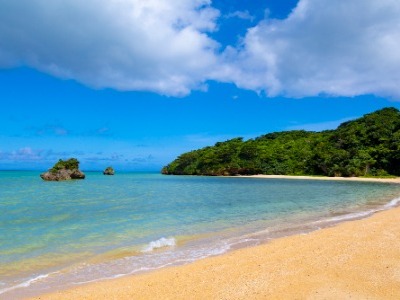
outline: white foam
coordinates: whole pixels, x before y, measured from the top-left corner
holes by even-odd
[[[400,197],[398,198],[396,198],[392,200],[388,203],[383,206],[384,209],[388,209],[396,206],[400,203]]]
[[[83,263],[79,268],[68,273],[62,272],[57,276],[47,279],[52,273],[37,276],[19,284],[9,287],[0,290],[1,294],[20,288],[30,287],[30,289],[35,288],[35,285],[42,286],[59,286],[60,282],[64,283],[68,282],[74,285],[108,279],[117,278],[131,274],[159,269],[168,266],[186,264],[200,259],[225,253],[234,248],[250,245],[258,245],[264,240],[272,239],[268,234],[275,234],[273,228],[268,228],[259,232],[246,234],[239,237],[213,240],[212,243],[197,245],[186,245],[182,247],[175,247],[178,241],[173,237],[165,237],[152,241],[143,247],[141,251],[143,254],[138,256],[126,257],[110,262],[93,265]],[[305,225],[318,229],[324,227],[324,223],[334,223],[353,219],[366,217],[378,211],[387,209],[400,205],[400,197],[394,199],[387,203],[366,211],[356,212],[346,214],[308,223]],[[168,248],[164,251],[154,251],[161,248]]]
[[[147,245],[143,248],[141,252],[150,252],[156,249],[167,247],[173,247],[176,245],[176,241],[175,238],[165,238],[163,237],[155,241],[152,241]]]
[[[367,217],[377,212],[395,207],[400,204],[400,197],[392,200],[384,205],[372,210],[363,211],[359,212],[345,214],[343,215],[325,219],[313,222],[313,224],[323,223],[336,222],[344,221],[349,220]]]
[[[333,222],[337,222],[355,219],[366,217],[373,214],[373,213],[377,211],[373,210],[367,210],[369,211],[365,211],[359,212],[346,214],[321,220],[320,220],[313,222],[313,224],[326,223]]]
[[[2,294],[10,291],[15,289],[28,287],[33,283],[39,281],[48,277],[52,274],[54,274],[58,272],[54,272],[52,273],[39,275],[26,281],[16,285],[0,290],[0,294]]]

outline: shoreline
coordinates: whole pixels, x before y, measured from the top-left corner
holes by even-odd
[[[206,258],[184,265],[168,267],[141,274],[125,276],[121,278],[95,282],[39,296],[32,299],[145,299],[152,298],[175,299],[190,299],[219,298],[240,299],[291,298],[295,297],[300,298],[324,299],[329,298],[375,298],[396,299],[400,298],[400,254],[400,207],[394,207],[361,219],[340,222],[331,227],[327,227],[305,234],[299,234],[275,239],[265,244],[230,251],[221,255]],[[240,177],[265,178],[283,178],[274,176],[242,176]],[[294,176],[284,177],[288,179],[316,179]],[[389,182],[384,179],[371,178],[375,182]],[[400,183],[398,178],[388,181],[392,183]],[[346,178],[334,180],[349,180]]]
[[[134,246],[124,247],[119,247],[113,243],[112,250],[103,252],[90,256],[60,265],[55,261],[54,268],[40,268],[41,264],[50,262],[47,258],[28,261],[24,266],[31,266],[32,270],[39,270],[23,276],[11,278],[6,268],[2,272],[8,276],[0,284],[0,298],[9,299],[18,299],[38,296],[60,290],[65,290],[89,283],[152,272],[161,268],[189,264],[194,261],[233,251],[242,248],[257,246],[283,237],[304,234],[324,228],[334,226],[339,223],[368,217],[378,211],[398,206],[400,202],[400,193],[399,186],[394,184],[382,184],[349,182],[344,184],[338,182],[316,181],[311,177],[308,183],[303,177],[292,177],[303,180],[298,182],[290,182],[282,179],[270,180],[264,180],[246,179],[242,182],[238,179],[215,177],[202,178],[197,176],[200,181],[211,179],[227,186],[231,190],[235,189],[239,191],[240,198],[247,199],[253,189],[246,190],[246,194],[241,194],[243,184],[249,188],[256,186],[264,191],[258,199],[268,198],[270,191],[269,186],[278,184],[280,190],[291,197],[283,201],[291,203],[299,210],[300,214],[284,214],[280,217],[269,215],[265,218],[257,218],[255,222],[234,223],[240,226],[231,225],[220,230],[208,231],[202,236],[195,235],[163,234],[157,233],[154,237]],[[299,193],[308,184],[312,189],[306,190],[307,200],[291,201],[299,197]],[[353,187],[363,196],[359,198],[360,203],[348,196],[352,194]],[[328,197],[326,202],[318,197],[314,198],[314,194],[320,192]],[[63,248],[65,258],[69,258],[67,242]],[[141,251],[149,246],[154,247],[154,251],[146,252]],[[164,239],[173,240],[171,247],[169,241],[163,248]],[[235,193],[224,194],[223,198],[229,199],[228,195],[235,196]],[[309,202],[311,207],[315,206],[315,209],[307,209]],[[175,176],[178,181],[184,176]],[[330,207],[325,209],[324,202]],[[251,220],[253,214],[247,214]],[[342,200],[349,202],[343,205]],[[225,203],[231,205],[230,200]],[[21,269],[18,265],[15,270]],[[242,208],[239,212],[244,213]],[[163,176],[158,174],[151,175]],[[328,195],[337,195],[332,197]]]
[[[349,181],[370,182],[391,183],[400,184],[400,177],[390,178],[379,178],[357,177],[328,177],[320,176],[290,175],[263,175],[247,175],[229,176],[227,177],[238,178],[247,178],[270,179],[280,179],[303,180],[313,180],[336,181]]]

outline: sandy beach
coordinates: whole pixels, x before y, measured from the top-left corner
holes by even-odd
[[[250,175],[248,176],[242,175],[240,176],[236,176],[234,177],[245,178],[249,178],[272,179],[280,179],[307,180],[314,180],[337,181],[349,181],[372,182],[376,182],[393,183],[400,184],[400,177],[390,178],[379,178],[357,177],[336,177],[314,176],[299,176],[277,175]]]
[[[263,245],[233,251],[223,255],[204,259],[188,265],[167,268],[144,274],[88,284],[71,289],[40,296],[34,299],[400,299],[400,208],[394,208],[386,211],[379,212],[368,218],[344,223],[307,234],[280,238]],[[362,178],[363,181],[380,181],[400,183],[399,179],[370,179]]]

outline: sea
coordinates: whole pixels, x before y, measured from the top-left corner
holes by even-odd
[[[105,176],[100,172],[86,172],[86,179],[60,182],[45,182],[39,176],[39,172],[29,171],[0,171],[0,299],[19,299],[96,281],[146,272],[170,266],[186,264],[200,259],[225,253],[232,250],[267,243],[273,239],[294,234],[305,234],[341,222],[369,216],[376,212],[398,205],[400,201],[400,185],[387,183],[307,180],[271,179],[234,177],[167,176],[153,173],[118,173],[113,176]]]

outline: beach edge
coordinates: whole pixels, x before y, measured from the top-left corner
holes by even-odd
[[[400,219],[400,206],[377,212],[367,218],[341,222],[332,227],[329,227],[306,234],[295,235],[275,239],[266,244],[236,250],[217,256],[205,258],[186,265],[169,267],[143,274],[131,275],[121,278],[91,283],[39,296],[31,299],[99,299],[103,298],[126,299],[146,299],[153,298],[174,299],[192,299],[217,298],[244,299],[250,297],[254,299],[297,297],[298,298],[350,297],[395,299],[400,297]],[[332,177],[336,180],[349,180],[400,183],[400,179],[357,178],[353,179]],[[331,177],[321,178],[298,176],[283,176],[287,179],[304,179],[331,180]],[[281,176],[256,175],[240,177],[263,178],[284,178]]]
[[[389,178],[365,177],[336,177],[316,176],[294,175],[264,175],[258,174],[260,175],[249,175],[227,176],[234,178],[245,178],[268,179],[273,179],[308,180],[312,180],[335,181],[346,181],[367,182],[390,183],[400,184],[400,177]]]

